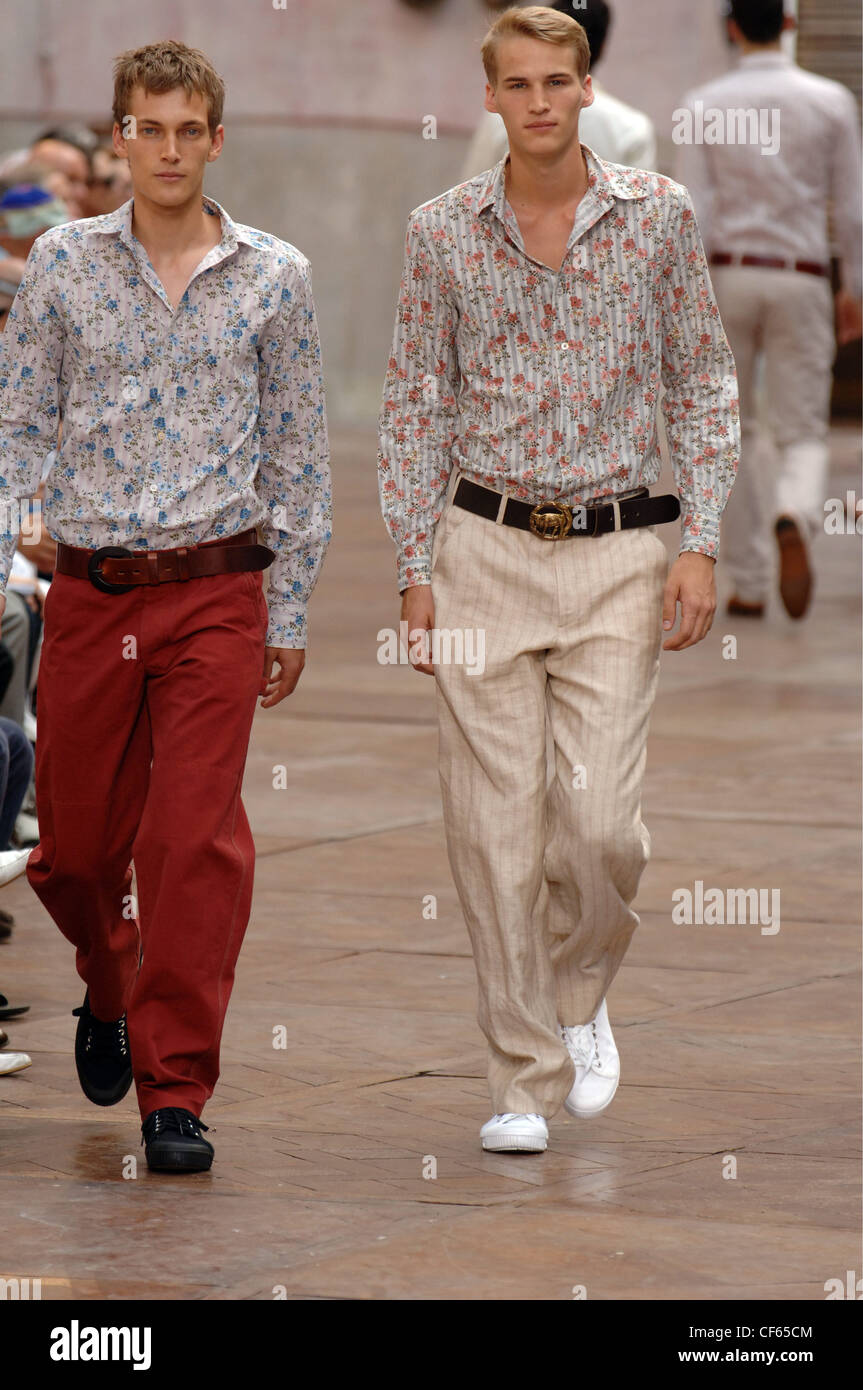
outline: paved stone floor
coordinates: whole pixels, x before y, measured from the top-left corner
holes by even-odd
[[[337,533],[314,601],[308,665],[295,696],[256,718],[243,793],[258,845],[254,906],[226,1025],[221,1082],[205,1114],[217,1155],[211,1174],[179,1177],[147,1173],[133,1098],[106,1112],[89,1105],[76,1087],[71,1010],[83,997],[68,947],[22,877],[2,892],[18,923],[12,940],[0,946],[0,989],[33,1005],[24,1021],[8,1023],[12,1047],[32,1054],[32,1068],[0,1081],[0,1275],[42,1278],[43,1297],[97,1299],[343,1299],[569,1300],[580,1285],[590,1299],[823,1300],[825,1280],[860,1269],[860,758],[860,543],[853,535],[818,538],[818,592],[810,618],[794,625],[775,602],[764,623],[735,623],[720,614],[707,641],[691,652],[663,654],[661,689],[652,724],[644,802],[654,850],[636,901],[642,922],[608,999],[623,1065],[615,1104],[592,1123],[556,1117],[545,1156],[484,1156],[476,1134],[488,1114],[483,1041],[476,1025],[473,965],[445,854],[438,789],[432,681],[377,661],[377,631],[398,621],[392,550],[378,514],[371,430],[333,435]],[[674,925],[671,893],[701,880],[706,888],[765,887],[781,891],[780,931],[764,934],[758,925]],[[831,492],[859,491],[860,433],[833,430]],[[273,789],[273,768],[287,766],[287,789]],[[737,635],[736,658],[722,655],[725,636]],[[124,1176],[125,1155],[137,1155],[137,1177]],[[436,919],[422,913],[427,894],[437,898]]]

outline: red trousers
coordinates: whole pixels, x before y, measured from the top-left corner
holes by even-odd
[[[132,588],[127,594],[102,593],[87,581],[57,572],[47,594],[39,671],[35,778],[40,841],[28,860],[27,879],[65,937],[75,945],[77,972],[88,987],[92,1012],[110,1021],[126,1013],[135,1085],[142,1119],[159,1107],[180,1105],[199,1116],[218,1079],[220,1041],[238,956],[250,914],[255,846],[240,795],[252,720],[263,672],[267,611],[260,572],[238,572]],[[137,883],[137,909],[131,893],[133,859]],[[139,937],[145,954],[139,974]]]

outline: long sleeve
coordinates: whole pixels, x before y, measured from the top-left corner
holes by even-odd
[[[662,320],[661,377],[665,392],[662,405],[682,513],[681,551],[694,550],[714,558],[718,555],[720,518],[734,481],[740,454],[740,432],[737,377],[734,361],[720,317],[690,196],[686,188],[673,213],[666,243],[670,259],[660,291]]]
[[[424,242],[419,222],[409,223],[392,350],[387,369],[379,425],[379,491],[384,520],[398,550],[398,589],[430,582],[430,564],[433,535],[452,468],[451,452],[458,425],[457,401],[460,379],[455,338],[458,314],[441,284],[438,270]]]
[[[260,524],[264,541],[276,554],[269,576],[267,645],[299,649],[307,643],[307,606],[331,537],[332,515],[331,484],[320,344],[308,262],[303,259],[300,268],[300,287],[282,288],[280,304],[259,347],[260,412],[258,426],[261,450],[255,491],[268,510]]]
[[[59,421],[58,378],[62,367],[65,337],[62,319],[53,300],[53,280],[51,266],[46,264],[37,241],[32,249],[4,330],[0,335],[0,593],[4,592],[20,530],[20,501],[35,494],[40,483],[46,456],[56,447]]]
[[[830,184],[836,247],[841,263],[841,275],[843,286],[857,299],[861,298],[861,257],[863,251],[861,232],[861,153],[856,104],[851,93],[840,89],[843,97],[837,125]]]

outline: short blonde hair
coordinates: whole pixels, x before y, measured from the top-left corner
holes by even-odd
[[[590,48],[585,30],[577,21],[553,9],[543,6],[532,5],[523,7],[511,7],[501,14],[486,34],[481,50],[483,64],[489,85],[493,87],[497,81],[497,45],[502,38],[521,36],[539,39],[552,44],[570,47],[574,50],[576,71],[581,82],[587,74],[590,62]]]
[[[113,72],[114,80],[113,121],[122,126],[134,88],[140,85],[147,93],[161,94],[183,86],[188,97],[194,94],[203,95],[207,103],[209,132],[212,138],[221,122],[225,92],[224,82],[204,53],[175,40],[166,40],[122,53],[115,59]]]

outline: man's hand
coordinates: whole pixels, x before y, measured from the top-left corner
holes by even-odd
[[[286,649],[268,646],[265,649],[264,669],[259,694],[266,697],[261,700],[261,708],[269,708],[276,705],[293,692],[298,682],[305,663],[305,649]],[[272,675],[274,664],[279,668],[278,678]]]
[[[38,570],[44,573],[53,573],[56,565],[57,543],[46,531],[40,529],[38,535],[34,537],[27,536],[22,532],[19,538],[17,547],[22,554],[35,565]]]
[[[694,551],[687,551],[680,554],[670,570],[663,595],[663,629],[668,630],[674,626],[678,601],[680,605],[680,626],[677,634],[663,643],[663,650],[682,650],[702,640],[711,628],[716,607],[716,596],[713,559]]]
[[[860,300],[856,299],[846,290],[840,289],[835,296],[835,316],[837,345],[841,346],[861,338],[863,334],[863,307]]]
[[[414,669],[419,672],[430,675],[435,675],[429,654],[429,662],[413,662],[413,649],[418,643],[422,632],[430,631],[434,626],[434,607],[431,586],[427,584],[412,586],[404,591],[401,612],[401,620],[407,623],[407,629],[409,648],[409,658]]]

